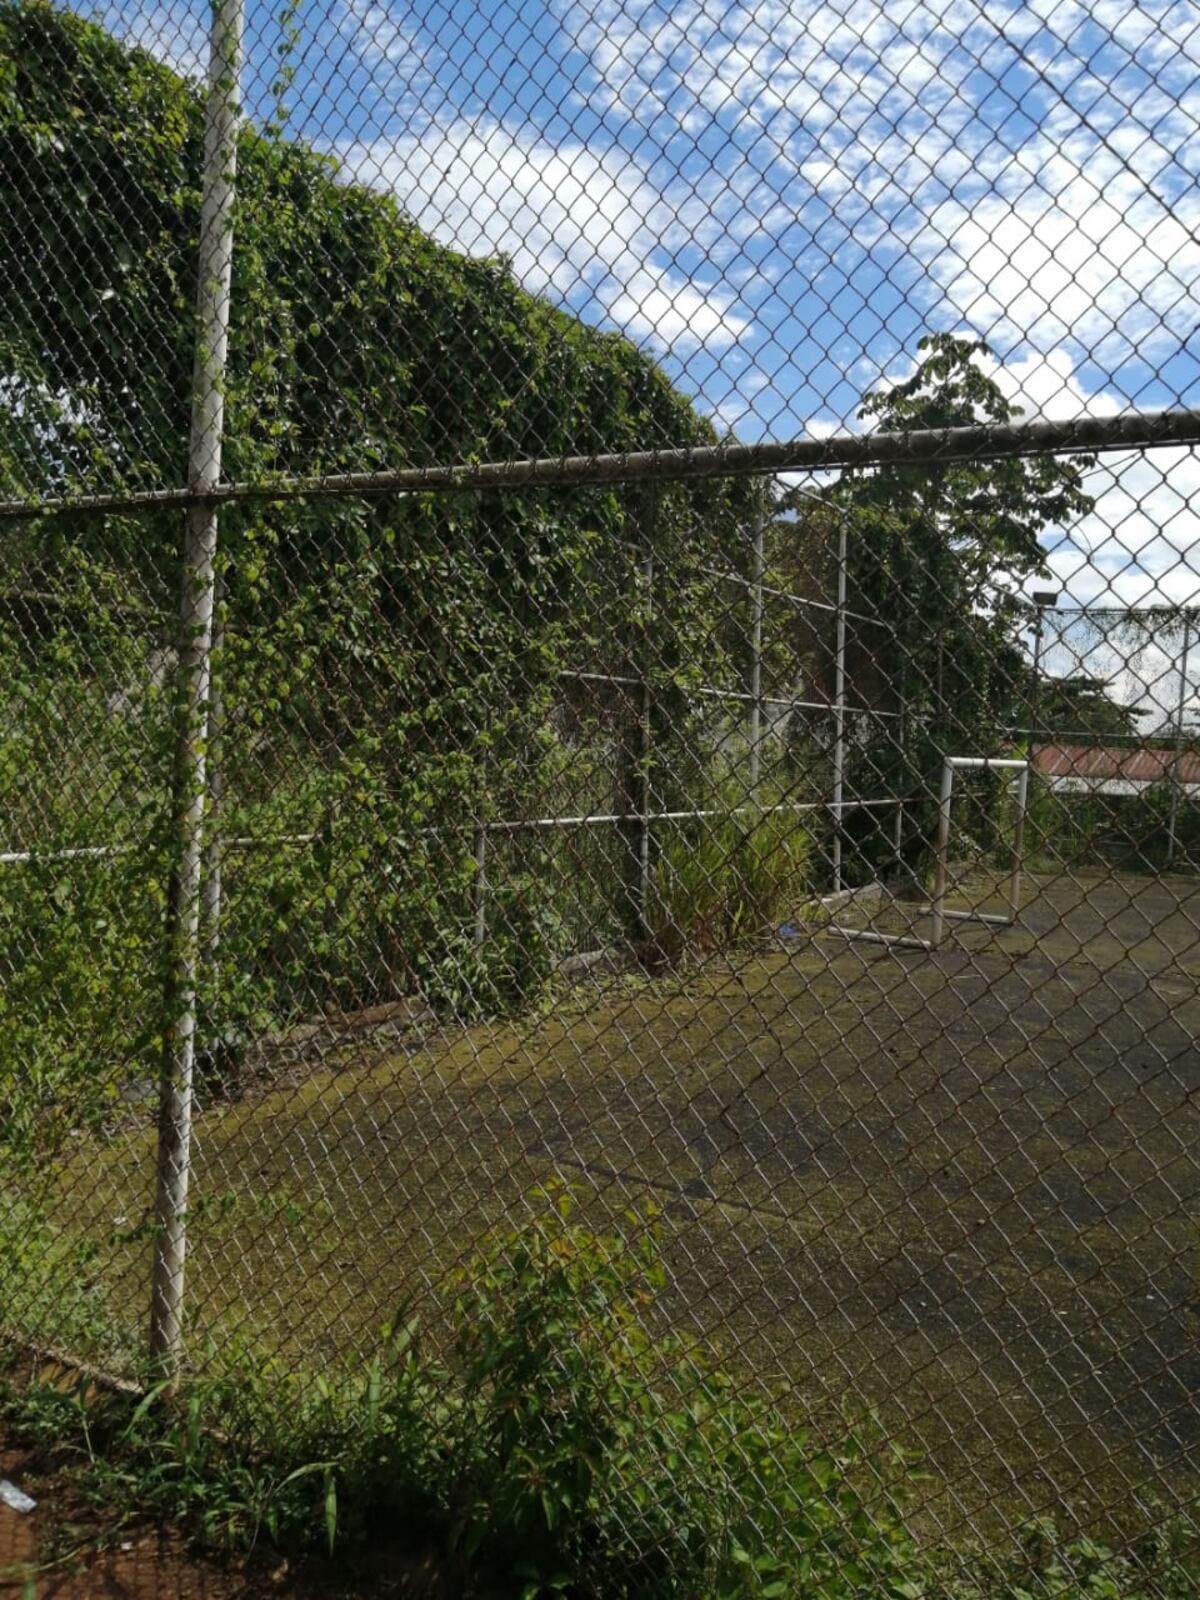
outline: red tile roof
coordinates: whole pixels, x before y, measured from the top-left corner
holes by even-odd
[[[1036,747],[1032,755],[1036,769],[1047,776],[1079,778],[1096,780],[1119,779],[1134,783],[1149,784],[1170,780],[1175,775],[1174,752],[1170,749],[1151,749],[1134,746],[1129,747],[1085,746],[1053,743]],[[1200,784],[1200,752],[1184,751],[1180,756],[1178,780],[1187,784]]]

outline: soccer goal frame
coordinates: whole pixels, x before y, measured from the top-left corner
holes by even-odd
[[[936,952],[944,941],[948,922],[973,923],[1002,927],[1012,926],[1019,915],[1030,770],[1030,762],[1026,759],[962,756],[947,756],[943,759],[935,849],[934,894],[922,907],[930,912],[932,921],[928,939],[913,935],[896,935],[832,924],[827,931],[855,940]],[[953,794],[955,773],[964,770],[998,770],[1018,773],[1016,781],[1016,813],[1014,821],[1011,864],[1006,887],[1007,910],[1004,914],[946,908]]]

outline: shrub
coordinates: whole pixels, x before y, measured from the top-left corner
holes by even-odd
[[[103,1284],[102,1247],[97,1242],[73,1237],[49,1222],[37,1201],[18,1194],[15,1184],[4,1182],[12,1166],[0,1162],[0,1341],[17,1338],[31,1344],[47,1343],[82,1353],[115,1369],[129,1364],[140,1343],[141,1331],[116,1314]]]
[[[864,1592],[898,1595],[910,1547],[898,1514],[904,1462],[872,1462],[862,1436],[851,1429],[835,1451],[815,1444],[789,1417],[778,1399],[736,1381],[682,1341],[655,1331],[651,1312],[665,1279],[655,1227],[632,1215],[630,1235],[595,1234],[573,1222],[570,1196],[560,1193],[550,1218],[495,1241],[470,1273],[456,1307],[455,1369],[463,1386],[455,1535],[469,1550],[498,1552],[530,1578],[528,1594],[554,1590],[593,1596],[762,1596],[812,1592],[836,1600]]]
[[[141,855],[106,860],[24,863],[0,870],[0,1144],[32,1153],[57,1145],[72,1129],[93,1130],[123,1109],[123,1097],[154,1072],[161,1027],[163,881]]]
[[[1041,774],[1032,774],[1030,783],[1026,828],[1026,847],[1030,863],[1044,870],[1077,865],[1094,865],[1102,860],[1099,850],[1099,839],[1107,824],[1102,796],[1056,792]]]
[[[794,812],[765,809],[739,818],[737,844],[732,858],[735,881],[729,926],[736,940],[756,940],[774,930],[784,916],[795,912],[805,885],[810,853],[810,838]]]
[[[265,1534],[280,1542],[329,1543],[365,1529],[381,1513],[401,1518],[529,1598],[550,1593],[596,1597],[761,1597],[809,1593],[831,1600],[916,1594],[904,1575],[913,1553],[898,1514],[904,1462],[873,1457],[864,1437],[851,1430],[835,1451],[812,1442],[771,1395],[741,1386],[697,1351],[654,1330],[654,1302],[665,1281],[653,1219],[631,1216],[627,1234],[594,1234],[574,1221],[570,1196],[558,1190],[536,1223],[492,1240],[458,1285],[447,1360],[422,1352],[412,1322],[398,1324],[360,1369],[337,1378],[288,1371],[235,1346],[209,1350],[202,1371],[173,1397],[155,1388],[138,1402],[81,1385],[72,1396],[38,1386],[1,1397],[9,1422],[27,1436],[85,1445],[87,1490],[99,1504],[175,1520],[205,1541],[243,1549]]]
[[[652,874],[648,930],[652,957],[672,965],[689,953],[707,954],[734,944],[752,944],[771,932],[782,919],[795,912],[804,894],[810,850],[809,836],[793,812],[733,804],[723,816],[698,819],[692,826],[674,827],[660,849]]]

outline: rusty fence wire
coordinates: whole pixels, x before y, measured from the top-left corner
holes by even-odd
[[[564,1386],[599,1361],[589,1425],[625,1445],[619,1487],[590,1488],[608,1529],[571,1593],[976,1595],[877,1570],[886,1543],[940,1551],[947,1583],[982,1583],[966,1547],[1055,1522],[1127,1549],[1195,1537],[1200,1448],[1196,1262],[1200,1261],[1200,399],[1195,352],[1199,14],[1193,5],[844,6],[470,5],[60,5],[3,0],[0,25],[0,1157],[0,1334],[139,1383],[247,1362],[322,1397],[402,1347],[428,1352],[422,1449],[477,1415],[508,1323],[539,1312],[544,1370],[518,1366],[517,1397],[550,1390],[537,1495],[580,1422]],[[1089,1546],[1073,1544],[1045,1593],[1084,1594]],[[690,1527],[692,1481],[724,1508],[702,1536]],[[1186,1593],[1146,1567],[1137,1595]],[[801,1463],[824,1510],[797,1504]],[[775,1565],[752,1566],[766,1518]]]

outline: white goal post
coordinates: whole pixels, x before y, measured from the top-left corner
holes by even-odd
[[[924,906],[931,914],[931,927],[928,939],[912,935],[895,935],[831,924],[827,931],[849,938],[934,952],[941,947],[948,921],[973,922],[997,926],[1013,926],[1019,913],[1030,768],[1030,761],[1023,759],[962,756],[946,756],[943,760],[935,850],[935,868],[933,896]],[[1011,866],[1006,887],[1007,913],[989,913],[972,910],[950,910],[946,908],[954,774],[961,770],[1007,770],[1016,773],[1016,812],[1014,823]]]

